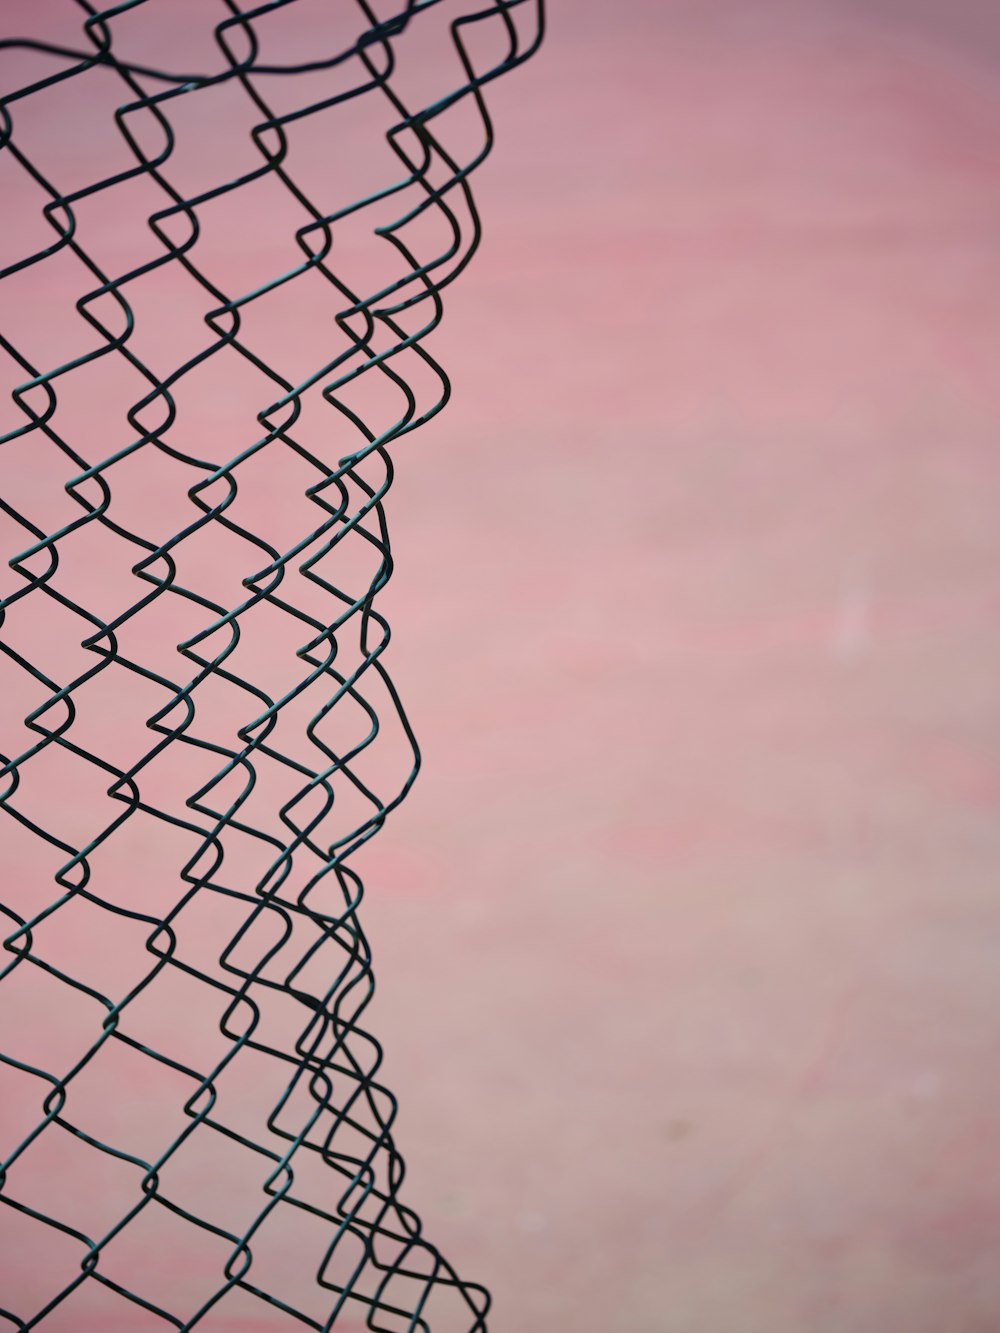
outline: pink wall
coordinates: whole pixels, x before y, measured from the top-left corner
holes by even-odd
[[[410,1168],[405,1196],[458,1270],[494,1289],[498,1331],[801,1333],[986,1333],[998,1324],[1000,1195],[991,1174],[1000,1092],[994,1048],[1000,906],[995,890],[1000,795],[997,385],[1000,19],[986,6],[767,0],[752,5],[555,0],[543,53],[490,91],[499,146],[476,180],[487,239],[470,269],[446,294],[446,321],[429,348],[453,378],[455,397],[442,417],[399,444],[389,512],[397,570],[381,601],[395,632],[388,661],[426,756],[424,775],[377,840],[359,856],[379,989],[367,1024],[386,1046],[385,1080],[402,1100],[397,1139]],[[234,286],[294,261],[294,219],[278,192],[261,188],[251,207],[207,219],[202,252]],[[38,358],[72,356],[92,336],[71,307],[90,281],[62,260],[25,273],[11,323]],[[36,984],[0,988],[0,1041],[65,1067],[91,1019]],[[63,1144],[24,1163],[21,1187],[81,1221],[135,1189]],[[79,1114],[106,1115],[112,1085],[122,1139],[168,1132],[179,1093],[125,1060],[78,1097]],[[190,383],[183,426],[200,447],[225,449],[258,407],[259,386],[235,363]],[[301,169],[318,190],[355,191],[381,169],[374,118],[344,132],[302,129]],[[201,295],[152,277],[136,306],[142,354],[176,363],[203,337]],[[253,334],[294,375],[331,342],[323,291],[278,297]],[[114,1257],[123,1270],[192,1301],[219,1265],[166,1226]],[[217,94],[206,114],[180,121],[176,171],[188,189],[249,147],[236,105]],[[30,1301],[76,1259],[0,1217],[0,1305]],[[178,847],[124,828],[105,880],[151,909],[171,894]],[[48,928],[50,956],[87,961],[105,984],[127,987],[134,939],[67,912]],[[62,189],[93,161],[69,91],[23,115],[24,142],[49,155]],[[104,214],[100,200],[80,209],[95,251],[123,267],[151,247],[144,187],[133,186]],[[93,779],[54,761],[25,782],[25,802],[59,807],[68,837],[89,835],[107,802]],[[66,395],[81,453],[99,450],[135,385],[100,371]],[[199,1159],[194,1144],[175,1185],[240,1216],[257,1199],[236,1161]],[[117,495],[164,534],[188,504],[168,472],[123,465]],[[243,514],[279,538],[309,521],[292,474],[276,490],[266,469],[248,473]],[[0,461],[3,487],[50,523],[72,509],[39,451]],[[81,539],[64,585],[106,608],[131,592],[115,550]],[[166,984],[142,1018],[163,1043],[210,1043],[212,1022]],[[78,725],[127,737],[149,712],[142,687],[95,688]],[[81,636],[55,616],[12,618],[10,636],[69,670]],[[12,901],[34,903],[54,860],[15,831],[4,845]],[[189,554],[190,572],[225,598],[247,570],[238,550],[207,545]],[[5,251],[31,242],[39,200],[23,183],[4,176]],[[42,1323],[53,1331],[146,1328],[127,1308],[92,1305]],[[279,630],[263,623],[244,651],[261,678],[278,684],[290,665]],[[299,1292],[308,1285],[304,1236],[276,1230],[268,1261]],[[345,229],[341,260],[361,283],[391,262],[360,230]],[[19,31],[59,31],[69,4],[13,5]],[[206,1330],[292,1327],[235,1300]],[[146,41],[146,58],[196,59],[177,20]],[[286,39],[309,47],[330,17],[323,5],[303,3]],[[409,73],[415,87],[455,81],[430,42]],[[104,128],[100,164],[119,152],[98,75],[87,111]],[[138,647],[163,653],[185,626],[150,618]],[[10,670],[1,682],[18,720],[38,695]],[[212,915],[191,924],[191,947],[210,948],[229,923]],[[246,719],[220,689],[214,723],[227,736]],[[378,753],[387,783],[406,767],[398,735]],[[12,1137],[24,1108],[8,1093],[0,1130]],[[168,799],[191,775],[176,769],[158,778]]]

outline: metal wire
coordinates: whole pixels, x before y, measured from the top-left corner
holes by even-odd
[[[299,63],[265,59],[261,23],[284,18],[301,0],[274,0],[243,11],[231,0],[218,23],[203,10],[220,58],[213,72],[166,70],[115,55],[118,26],[130,12],[157,8],[161,0],[130,0],[101,10],[77,0],[85,15],[78,48],[35,37],[1,41],[6,58],[50,69],[0,99],[0,151],[43,192],[51,242],[0,270],[0,281],[72,255],[94,279],[74,308],[97,337],[84,353],[49,367],[17,346],[18,310],[8,305],[0,346],[19,371],[12,397],[22,420],[0,443],[28,439],[66,465],[52,481],[79,511],[53,530],[5,493],[0,506],[21,536],[9,565],[20,581],[0,602],[0,628],[13,617],[73,616],[89,663],[78,673],[57,660],[33,660],[5,633],[0,653],[45,696],[23,719],[31,740],[19,753],[0,754],[0,807],[19,827],[57,853],[56,892],[33,882],[28,914],[0,901],[7,922],[0,995],[31,968],[62,989],[66,1006],[98,1004],[104,1017],[67,1067],[0,1053],[9,1076],[35,1091],[38,1119],[14,1146],[0,1144],[0,1203],[77,1248],[77,1271],[35,1309],[0,1308],[0,1325],[33,1330],[94,1284],[130,1303],[138,1326],[206,1327],[229,1292],[257,1298],[287,1322],[324,1330],[353,1318],[376,1330],[485,1329],[490,1299],[484,1287],[461,1279],[399,1198],[404,1168],[392,1135],[397,1101],[377,1079],[382,1048],[360,1023],[374,987],[369,947],[358,917],[363,884],[348,862],[410,790],[421,754],[383,660],[390,630],[375,601],[393,573],[384,503],[394,475],[389,448],[438,413],[450,395],[449,379],[422,344],[442,318],[442,292],[476,252],[481,230],[468,178],[494,145],[483,89],[535,53],[544,32],[543,0],[493,0],[460,10],[447,27],[465,80],[435,102],[412,111],[393,85],[399,49],[428,11],[453,0],[396,0],[391,14],[367,0],[337,7],[338,26],[350,15],[352,38]],[[21,104],[95,72],[121,89],[114,121],[134,164],[65,192],[17,141]],[[301,121],[359,99],[385,99],[395,123],[386,137],[403,169],[393,183],[335,209],[295,178],[289,137]],[[223,292],[197,253],[205,207],[266,178],[279,184],[298,213],[298,264],[237,294]],[[143,1156],[74,1117],[74,1086],[114,1043],[186,1081],[187,1096],[173,1137],[156,1156]],[[91,1235],[19,1191],[19,1167],[34,1144],[51,1144],[61,1134],[134,1173],[133,1202],[110,1227]],[[165,1210],[224,1253],[214,1290],[193,1308],[171,1307],[103,1260],[110,1246],[152,1210]],[[186,197],[170,178],[176,140],[171,118],[185,99],[229,83],[251,107],[257,166]],[[256,431],[223,463],[196,448],[178,403],[187,377],[236,354],[257,378]],[[143,818],[169,826],[195,850],[171,871],[177,889],[168,911],[146,911],[103,888],[98,851]],[[74,903],[140,930],[142,965],[127,993],[105,993],[46,950],[46,929]],[[241,1227],[224,1226],[171,1194],[168,1166],[194,1133],[240,1148],[260,1194]],[[250,311],[279,291],[322,280],[344,350],[321,349],[305,378],[256,348]],[[208,297],[210,342],[169,369],[136,352],[136,292],[164,270]],[[221,1056],[202,1068],[175,1058],[130,1023],[138,1003],[172,975],[201,988],[206,1017],[221,1005]],[[158,253],[118,274],[85,247],[79,216],[93,198],[138,180],[158,190],[162,204],[147,219]],[[128,431],[107,421],[108,454],[86,456],[58,422],[65,384],[96,372],[104,358],[120,358],[147,386],[127,411]],[[314,1279],[326,1312],[269,1287],[255,1250],[270,1218],[291,1208],[323,1225],[326,1241]],[[65,832],[65,808],[22,801],[26,772],[56,753],[83,763],[114,813],[83,840]],[[134,529],[144,517],[115,502],[116,468],[151,458],[182,475],[192,519],[165,539]],[[78,723],[88,687],[137,676],[159,701],[127,762]],[[255,530],[239,507],[240,485],[263,457],[276,490],[306,473],[316,521],[283,548]],[[404,274],[361,296],[333,267],[337,226],[398,204],[398,215],[374,229],[405,262]],[[114,616],[81,601],[65,574],[81,536],[101,530],[140,589]],[[264,606],[300,662],[300,678],[280,693],[241,673],[255,660],[239,650],[242,633]],[[281,1093],[252,1133],[221,1096],[230,1071],[255,1058],[282,1072]],[[385,730],[389,710],[409,745],[409,772],[393,796],[378,795],[358,762]],[[243,594],[227,605],[187,555],[208,532],[240,552]],[[208,962],[184,943],[183,914],[207,900],[240,912],[223,951]],[[166,667],[131,633],[160,607],[185,605],[198,621]],[[211,774],[175,808],[151,777],[166,753],[209,760]],[[404,406],[388,429],[368,424],[350,396],[362,379],[387,385]],[[317,404],[356,444],[340,457],[306,445],[298,426]],[[480,140],[472,153],[451,153],[437,125],[457,106],[475,112]],[[283,1044],[261,1019],[275,995],[296,1006],[297,1038]],[[335,581],[346,551],[375,559],[375,575],[361,587]],[[410,239],[432,215],[446,224],[447,246],[423,259]],[[290,786],[266,819],[254,813],[253,792],[269,772]],[[240,722],[226,744],[210,723],[220,688],[229,691]],[[330,718],[360,712],[366,731],[346,749],[331,742]],[[474,29],[503,40],[499,58],[477,68]],[[325,1197],[298,1187],[306,1164],[323,1164]],[[363,817],[330,833],[345,796],[364,805]],[[275,109],[276,86],[309,90],[304,104]],[[247,845],[263,857],[263,872],[246,879]],[[362,73],[345,88],[332,77],[348,66]],[[315,76],[328,74],[331,89],[317,97]],[[155,126],[162,146],[147,148]]]

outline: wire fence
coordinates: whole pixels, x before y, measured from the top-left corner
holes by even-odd
[[[0,589],[3,710],[0,804],[7,818],[0,981],[0,1216],[0,1328],[129,1328],[486,1329],[489,1293],[456,1273],[400,1198],[404,1169],[392,1135],[397,1102],[378,1079],[382,1049],[361,1024],[374,984],[353,857],[406,795],[419,769],[420,751],[384,662],[390,629],[376,602],[393,569],[385,510],[394,446],[444,407],[450,383],[423,343],[442,318],[442,293],[475,254],[481,230],[468,178],[494,145],[486,88],[535,53],[543,34],[542,0],[396,0],[391,4],[275,0],[252,8],[130,0],[102,10],[77,0],[83,24],[1,41],[0,186],[14,200],[1,249],[2,369],[11,386],[0,467],[9,574]],[[452,87],[415,103],[403,89],[454,70]],[[288,241],[286,267],[256,237],[269,227]],[[344,184],[392,163],[345,203]],[[240,151],[229,151],[222,124],[241,127]]]

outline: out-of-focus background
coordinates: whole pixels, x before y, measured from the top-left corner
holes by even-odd
[[[977,0],[721,0],[711,5],[675,0],[555,0],[542,53],[489,90],[499,146],[474,181],[487,233],[479,256],[447,294],[445,323],[430,346],[456,387],[446,412],[399,447],[389,510],[397,568],[381,603],[393,626],[390,665],[425,754],[425,769],[409,798],[359,860],[379,987],[367,1024],[386,1046],[385,1080],[401,1098],[398,1140],[408,1164],[407,1198],[458,1270],[492,1286],[497,1330],[593,1333],[942,1333],[988,1333],[1000,1324],[1000,1064],[996,1059],[1000,972],[999,528],[1000,10]]]
[[[479,183],[487,234],[482,260],[455,291],[439,346],[456,382],[456,402],[402,462],[395,511],[399,574],[390,591],[400,674],[428,756],[427,772],[372,855],[371,924],[381,970],[380,1021],[404,1104],[412,1183],[477,1271],[495,1279],[499,1328],[630,1333],[986,1331],[1000,1323],[997,1008],[1000,997],[1000,629],[1000,447],[1000,11],[988,4],[778,0],[709,4],[556,4],[538,63],[494,90],[500,145]],[[493,356],[464,352],[487,331]]]

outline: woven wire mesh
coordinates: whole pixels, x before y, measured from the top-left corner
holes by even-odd
[[[0,280],[3,371],[11,386],[0,467],[9,575],[0,590],[3,709],[0,802],[6,819],[0,1048],[1,1327],[485,1329],[489,1293],[459,1277],[400,1198],[404,1167],[392,1136],[397,1102],[378,1079],[382,1049],[361,1024],[374,987],[369,947],[359,919],[363,885],[350,861],[409,791],[420,752],[384,661],[390,630],[376,603],[393,570],[384,503],[394,475],[389,449],[436,414],[449,399],[449,379],[422,344],[442,319],[442,293],[475,253],[481,231],[468,179],[494,143],[484,89],[533,54],[543,37],[542,0],[418,0],[188,4],[133,0],[102,10],[78,0],[76,41],[46,31],[1,42],[0,188],[26,205],[9,209]],[[334,152],[346,143],[355,169],[391,160],[394,170],[348,199]],[[291,259],[279,272],[261,265],[262,188]],[[422,77],[458,76],[421,103],[400,92],[410,42]],[[189,34],[202,63],[161,69],[155,54],[182,49]],[[348,113],[361,105],[388,119],[377,145]],[[53,140],[61,141],[63,177],[47,163]],[[240,154],[229,148],[224,124],[243,135]]]

